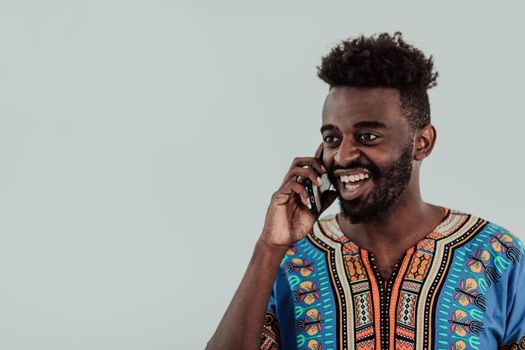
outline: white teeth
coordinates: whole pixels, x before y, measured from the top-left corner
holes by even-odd
[[[341,181],[346,183],[351,182],[356,182],[369,178],[369,175],[365,173],[366,174],[360,173],[362,174],[348,175],[342,175],[340,178]]]
[[[350,191],[354,191],[361,186],[359,185],[351,185],[347,183],[345,186],[346,189]]]

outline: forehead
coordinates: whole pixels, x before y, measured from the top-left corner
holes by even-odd
[[[343,87],[336,87],[331,89],[324,103],[322,115],[323,125],[327,124],[342,125],[340,126],[351,125],[363,121],[373,121],[380,122],[388,126],[397,126],[401,123],[406,122],[400,111],[400,99],[399,90],[392,88],[375,87],[371,88]]]

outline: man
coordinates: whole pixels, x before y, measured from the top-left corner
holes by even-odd
[[[500,348],[525,349],[525,299],[517,295],[518,288],[525,288],[523,246],[520,240],[503,228],[478,217],[424,202],[420,196],[419,177],[421,162],[431,153],[437,134],[430,121],[430,106],[426,89],[435,86],[437,77],[432,60],[403,40],[401,33],[379,35],[344,41],[323,58],[317,75],[331,86],[323,108],[321,133],[323,140],[314,157],[301,157],[294,160],[280,187],[272,196],[263,229],[243,279],[216,332],[208,344],[209,349],[494,349]],[[341,213],[320,218],[309,210],[305,178],[320,187],[324,173],[336,190],[323,193],[321,213],[338,197]]]

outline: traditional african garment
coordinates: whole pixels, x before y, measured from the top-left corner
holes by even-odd
[[[334,214],[319,220],[308,235],[289,249],[282,261],[270,299],[263,329],[261,349],[296,349],[329,350],[341,349],[378,350],[444,349],[449,350],[488,349],[525,349],[525,264],[523,244],[517,237],[504,228],[472,215],[446,209],[446,216],[434,230],[407,251],[395,266],[394,271],[388,280],[383,280],[379,273],[373,254],[359,247],[344,235]]]

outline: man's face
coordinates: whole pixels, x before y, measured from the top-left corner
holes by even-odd
[[[368,222],[386,211],[398,202],[409,185],[412,173],[413,147],[413,136],[406,118],[401,115],[399,91],[391,88],[363,88],[335,87],[329,92],[323,108],[323,125],[321,130],[324,142],[323,162],[328,170],[328,176],[336,188],[340,202],[341,212],[351,223]]]

